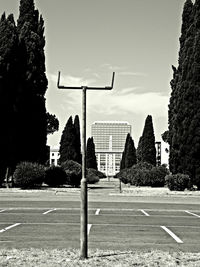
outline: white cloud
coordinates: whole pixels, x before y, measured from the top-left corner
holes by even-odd
[[[166,113],[168,105],[168,96],[164,96],[159,93],[154,92],[139,94],[130,93],[121,95],[115,94],[114,90],[110,92],[103,91],[105,92],[97,92],[93,94],[95,95],[90,94],[88,98],[88,105],[91,111],[95,111],[99,113],[103,113],[114,114],[119,115],[123,113],[146,114],[153,114],[158,117],[162,116]]]
[[[95,79],[85,79],[81,77],[77,77],[70,75],[63,75],[61,72],[60,81],[60,85],[67,86],[78,86],[76,87],[81,86],[79,87],[83,86],[87,86],[90,85],[96,81]],[[50,73],[49,78],[52,82],[57,83],[58,77],[58,75],[52,74],[51,75]]]
[[[127,76],[139,76],[146,77],[147,75],[147,74],[139,72],[124,71],[122,71],[118,73],[118,75]]]

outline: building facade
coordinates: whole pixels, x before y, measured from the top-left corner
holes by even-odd
[[[92,124],[91,130],[91,134],[94,139],[98,170],[104,173],[108,176],[112,176],[119,172],[120,168],[120,163],[126,139],[127,134],[130,133],[131,135],[131,126],[128,122],[118,121],[97,121]]]
[[[49,159],[50,166],[54,165],[56,166],[58,165],[58,161],[60,157],[59,151],[59,147],[51,147],[50,150],[50,161]]]

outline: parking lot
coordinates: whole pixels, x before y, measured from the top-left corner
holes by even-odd
[[[88,215],[88,232],[89,248],[129,250],[142,249],[180,250],[181,251],[198,252],[200,244],[200,207],[198,203],[192,204],[182,203],[166,203],[138,201],[127,202],[119,200],[106,202],[102,201],[93,201],[89,202]],[[16,201],[3,199],[0,203],[0,239],[1,247],[7,248],[26,248],[30,247],[43,248],[79,248],[80,224],[80,204],[77,198],[78,197],[75,193],[70,200],[58,200],[58,199],[46,201],[42,200],[18,199]],[[77,201],[72,201],[74,197]]]

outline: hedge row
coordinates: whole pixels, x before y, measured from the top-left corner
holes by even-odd
[[[35,163],[27,162],[23,162],[17,165],[16,169],[13,175],[13,180],[14,186],[22,188],[33,188],[40,187],[44,183],[52,187],[55,187],[65,185],[70,185],[75,187],[79,187],[82,176],[82,168],[80,164],[71,160],[65,162],[60,166],[53,166],[46,168],[42,165]],[[93,169],[87,169],[86,179],[88,183],[97,183],[101,177],[105,177],[102,173]]]
[[[125,169],[124,169],[115,176],[120,179],[124,184],[130,183],[131,185],[140,186],[162,187],[165,185],[172,191],[184,191],[187,187],[187,189],[191,189],[192,188],[190,179],[188,175],[182,174],[171,175],[165,165],[164,165],[156,167],[148,163],[144,162],[132,166],[131,168]]]

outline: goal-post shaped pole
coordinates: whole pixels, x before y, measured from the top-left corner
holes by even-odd
[[[110,86],[101,87],[97,87],[81,86],[80,87],[74,86],[64,86],[60,85],[60,72],[58,72],[58,76],[57,87],[60,89],[78,89],[82,90],[82,136],[81,140],[82,146],[82,169],[81,190],[81,199],[80,220],[80,258],[85,259],[88,257],[88,235],[87,231],[88,225],[88,202],[87,189],[86,168],[86,94],[87,90],[112,90],[114,83],[115,72],[113,72],[111,84]]]

